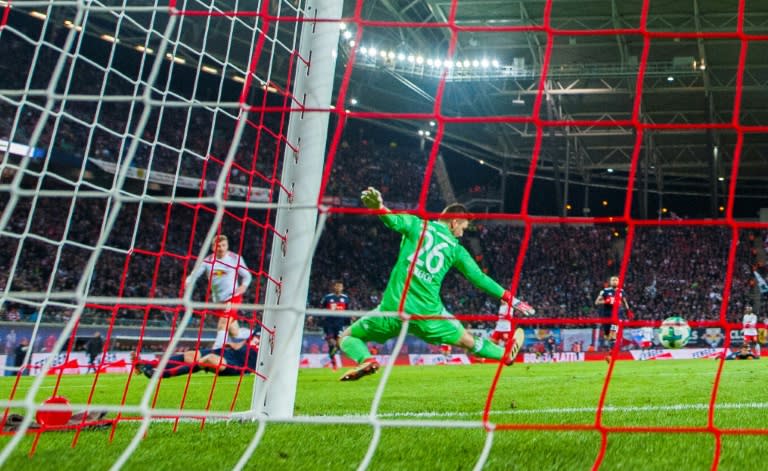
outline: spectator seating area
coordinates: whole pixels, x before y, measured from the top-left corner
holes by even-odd
[[[141,135],[133,135],[142,107],[140,102],[115,102],[106,107],[91,101],[61,101],[47,118],[38,141],[30,142],[42,113],[43,99],[33,97],[23,104],[0,101],[0,138],[45,149],[49,156],[59,153],[87,161],[93,158],[120,164],[133,140],[140,141],[132,165],[146,173],[159,172],[199,179],[203,185],[218,178],[238,123],[237,110],[213,109],[198,103],[238,94],[238,83],[205,82],[193,92],[179,87],[172,99],[188,101],[192,106],[155,108]],[[214,217],[212,206],[159,203],[149,199],[142,203],[125,202],[88,283],[89,296],[174,298],[181,295],[183,278],[190,268]],[[717,319],[720,314],[731,233],[729,228],[665,226],[636,228],[626,272],[626,294],[637,319],[659,319],[675,314],[694,320]],[[0,289],[7,291],[70,291],[76,288],[111,208],[109,199],[91,197],[59,198],[24,196],[16,205],[0,244]],[[557,226],[549,225],[534,227],[518,284],[518,296],[531,303],[542,317],[581,318],[595,317],[594,299],[608,277],[619,272],[626,241],[625,227],[611,225]],[[422,191],[428,156],[413,142],[396,142],[375,128],[349,122],[335,158],[324,197],[332,204],[358,206],[359,191],[368,185],[380,188],[388,205],[397,208],[415,207]],[[374,308],[385,285],[400,242],[375,217],[334,215],[329,219],[313,260],[308,305],[317,306],[335,278],[344,281],[354,309]],[[286,141],[282,133],[287,116],[278,112],[250,118],[237,145],[229,182],[279,191],[280,156]],[[264,300],[272,234],[261,211],[228,208],[220,230],[229,236],[231,249],[241,253],[256,277],[245,302]],[[511,282],[524,228],[499,221],[483,221],[467,234],[467,243],[486,272],[505,286]],[[131,77],[142,76],[136,58],[109,69],[104,63],[77,61],[68,73],[68,93],[130,95],[142,88]],[[743,306],[758,299],[752,271],[765,263],[765,231],[742,230],[740,234],[727,313],[731,321],[740,319]],[[28,77],[31,88],[45,88],[59,53],[43,46],[33,63],[34,45],[25,41],[3,40],[9,56],[19,59],[14,72],[0,75],[0,89],[24,89]],[[444,283],[443,297],[448,310],[461,314],[493,314],[499,305],[454,273]],[[42,313],[44,322],[63,323],[73,312],[65,305],[50,304],[43,308],[8,301],[0,308],[3,321],[32,321]],[[178,318],[179,310],[160,306],[144,309],[126,305],[117,310],[115,323],[167,325]],[[92,307],[85,311],[82,323],[109,323],[113,312]],[[427,209],[438,212],[444,204],[434,180],[428,187]],[[45,188],[74,190],[80,183],[45,179]],[[204,282],[198,283],[194,298],[204,300]],[[78,165],[80,177],[87,178],[88,165]],[[23,181],[28,188],[40,181],[30,176]],[[474,188],[457,188],[457,194],[472,193]],[[3,183],[9,182],[14,172],[3,173]],[[0,206],[5,209],[9,197],[5,194]],[[51,37],[51,43],[60,45],[62,38]]]

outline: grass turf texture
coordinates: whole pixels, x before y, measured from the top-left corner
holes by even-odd
[[[479,421],[496,367],[491,365],[439,367],[395,367],[378,412],[386,423],[370,469],[472,469],[487,439]],[[617,362],[607,394],[602,424],[610,426],[706,427],[709,401],[718,363],[712,360]],[[595,413],[608,366],[602,362],[518,365],[504,369],[492,403],[491,421],[496,424],[594,424]],[[369,424],[332,424],[270,423],[247,469],[355,469],[364,456],[374,431]],[[258,428],[256,423],[207,422],[201,432],[199,422],[186,421],[174,433],[172,422],[155,422],[127,464],[125,469],[228,469],[235,465]],[[602,439],[597,431],[538,431],[496,430],[486,469],[591,469]],[[703,469],[710,469],[715,449],[715,436],[707,433],[610,433],[601,469]],[[72,449],[73,432],[43,433],[34,456],[27,457],[35,435],[26,436],[5,465],[9,469],[107,469],[118,458],[139,425],[127,422],[119,424],[114,440],[109,442],[109,431],[83,431]],[[765,413],[768,408],[768,390],[763,386],[768,362],[726,362],[718,392],[714,423],[721,428],[766,428]],[[355,416],[358,421],[368,413],[381,373],[352,383],[337,382],[339,374],[326,370],[301,370],[296,403],[296,416]],[[719,469],[752,469],[764,449],[765,435],[724,435]],[[104,375],[97,384],[93,404],[118,404],[128,376]],[[212,375],[194,374],[185,407],[193,409],[205,409],[213,379]],[[94,376],[63,376],[60,392],[73,403],[85,402]],[[157,407],[178,408],[186,380],[174,377],[162,382]],[[238,378],[218,378],[211,410],[229,410]],[[134,376],[126,403],[138,404],[148,379]],[[244,380],[234,410],[247,410],[252,378]],[[472,428],[416,427],[412,421],[426,421],[437,425],[460,421]],[[56,377],[49,377],[37,399],[40,403],[51,393]],[[0,397],[8,398],[13,378],[1,378]],[[25,392],[32,378],[24,378],[16,397]],[[1,436],[0,443],[4,446],[10,437]]]

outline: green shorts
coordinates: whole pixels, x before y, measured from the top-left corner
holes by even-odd
[[[447,344],[454,345],[458,342],[465,330],[462,324],[445,310],[440,315],[443,319],[410,320],[408,329],[409,333],[431,344]],[[371,341],[384,344],[387,340],[398,336],[402,327],[402,320],[398,317],[363,316],[350,326],[352,336],[367,342]],[[380,312],[379,306],[371,312]]]

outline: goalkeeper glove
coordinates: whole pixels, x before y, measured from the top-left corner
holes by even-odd
[[[526,303],[513,296],[509,290],[505,290],[501,298],[501,301],[507,304],[513,306],[511,307],[519,312],[524,316],[529,317],[535,315],[536,311],[533,307]]]
[[[373,187],[369,187],[361,193],[361,199],[363,203],[367,208],[372,209],[381,209],[383,206],[383,201],[381,193]]]

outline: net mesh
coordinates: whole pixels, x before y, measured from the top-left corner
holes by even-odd
[[[26,430],[38,405],[33,401],[46,373],[56,377],[52,395],[56,396],[67,369],[84,369],[77,342],[94,331],[88,324],[108,325],[104,342],[136,342],[139,355],[156,341],[163,365],[182,342],[195,350],[209,341],[220,311],[202,285],[185,293],[184,280],[218,234],[228,234],[232,250],[243,255],[254,278],[236,320],[252,329],[261,328],[256,310],[263,308],[266,291],[281,285],[267,273],[272,240],[287,238],[274,230],[277,196],[295,191],[279,180],[284,157],[300,147],[286,138],[288,114],[303,111],[301,97],[293,96],[291,82],[297,63],[312,63],[296,52],[305,12],[291,1],[258,3],[186,1],[182,2],[91,2],[87,5],[38,2],[5,2],[0,27],[0,43],[21,58],[3,83],[0,98],[6,146],[2,167],[4,289],[0,300],[36,312],[32,343],[52,338],[47,362],[28,355],[9,392],[4,419],[15,408],[27,409]],[[666,30],[654,21],[651,0],[640,2],[638,26],[582,29],[568,24],[552,26],[552,12],[558,2],[545,1],[539,22],[521,25],[475,26],[457,22],[463,2],[451,0],[445,21],[423,22],[366,19],[363,1],[356,2],[344,22],[355,27],[338,88],[318,207],[328,220],[312,274],[327,287],[325,268],[343,266],[325,260],[340,249],[327,239],[342,239],[367,211],[351,200],[364,185],[391,186],[386,196],[404,201],[402,210],[427,218],[436,217],[435,183],[446,132],[501,122],[534,138],[516,211],[476,214],[478,220],[502,223],[487,230],[488,259],[513,294],[534,296],[527,273],[568,254],[552,253],[551,245],[566,245],[575,237],[594,237],[598,245],[609,231],[621,230],[623,243],[613,248],[609,269],[623,279],[651,279],[656,260],[652,249],[661,241],[696,238],[727,242],[711,253],[692,252],[691,259],[723,268],[721,300],[714,315],[690,322],[693,327],[721,327],[725,333],[723,351],[730,346],[731,331],[742,327],[730,300],[745,288],[737,263],[754,255],[738,252],[751,244],[746,231],[767,229],[766,224],[739,221],[734,215],[744,141],[768,130],[768,125],[746,123],[742,109],[745,72],[749,48],[768,40],[768,35],[744,32],[746,1],[739,0],[732,31]],[[438,29],[450,32],[444,60],[455,64],[458,38],[466,34],[545,34],[529,112],[514,114],[477,113],[470,116],[454,114],[443,104],[462,71],[441,67],[429,108],[416,111],[347,108],[355,87],[356,62],[366,60],[361,48],[368,32],[385,28]],[[636,189],[646,134],[674,130],[727,132],[735,137],[722,219],[650,219],[637,217]],[[634,129],[621,210],[612,216],[578,217],[539,215],[535,210],[539,173],[549,136],[565,128]],[[654,40],[736,40],[738,51],[730,119],[698,122],[655,122],[643,117],[643,90],[657,78],[649,73]],[[566,38],[604,37],[631,38],[643,42],[634,75],[632,109],[624,119],[582,119],[552,115],[547,104],[554,44]],[[611,351],[593,423],[522,423],[491,420],[499,381],[509,371],[499,366],[489,389],[482,418],[488,436],[476,468],[487,462],[495,433],[506,430],[599,432],[601,445],[592,467],[600,468],[611,435],[623,433],[696,433],[715,437],[714,469],[719,465],[723,435],[765,435],[768,430],[717,426],[715,412],[725,357],[720,355],[711,391],[707,391],[706,426],[616,425],[604,417],[621,345],[618,341]],[[193,419],[230,418],[233,411],[246,410],[239,382],[232,397],[218,397],[215,378],[202,399],[186,402],[193,378],[188,374],[178,408],[157,408],[164,379],[136,386],[132,374],[126,377],[122,397],[104,405],[97,397],[103,372],[135,369],[135,358],[116,358],[104,347],[84,406],[99,406],[115,416],[84,420],[71,427],[77,431],[106,422],[114,435],[118,422],[150,418]],[[419,170],[404,186],[390,181],[383,165],[369,172],[357,170],[344,143],[365,123],[432,122],[428,152],[407,164],[393,159],[393,167]],[[562,309],[540,309],[537,319],[511,319],[514,325],[550,326],[619,324],[619,339],[623,329],[659,325],[659,317],[624,322],[615,308],[610,319],[567,316]],[[384,370],[366,420],[377,432],[384,427],[473,427],[465,421],[386,421],[379,414],[392,369],[392,362]],[[145,421],[115,465],[121,467],[136,448],[149,422]],[[572,269],[587,279],[605,261],[596,253],[589,263]],[[381,434],[375,432],[359,468],[367,468],[380,444]],[[243,466],[255,450],[264,431],[261,427],[237,463]],[[473,306],[457,317],[467,321],[488,320]],[[346,422],[348,418],[299,418],[309,423]],[[62,333],[45,330],[48,320],[67,323]],[[396,358],[406,343],[402,332],[389,355]],[[5,460],[21,439],[18,433],[2,451]],[[38,375],[28,388],[20,388],[25,372]],[[80,163],[59,171],[55,165],[77,157]],[[586,223],[599,229],[581,230]]]
[[[22,432],[34,423],[35,397],[47,374],[57,377],[51,396],[66,395],[60,388],[65,373],[95,371],[85,406],[110,412],[110,419],[86,415],[65,425],[75,431],[73,446],[83,428],[116,423],[151,417],[181,418],[178,410],[164,412],[156,406],[164,378],[152,389],[126,376],[121,395],[102,405],[98,397],[106,372],[134,372],[142,360],[173,364],[175,350],[208,348],[226,299],[212,299],[202,283],[185,299],[185,278],[210,250],[213,238],[229,233],[230,249],[244,257],[229,268],[247,268],[254,279],[235,318],[226,319],[254,332],[260,328],[255,309],[269,285],[280,285],[268,276],[266,254],[275,233],[272,222],[278,193],[290,191],[280,185],[281,151],[296,145],[286,140],[287,111],[296,100],[290,93],[292,69],[296,61],[301,10],[287,1],[244,8],[235,2],[112,2],[81,4],[4,2],[0,41],[18,61],[7,61],[2,95],[4,151],[2,235],[9,249],[4,251],[3,303],[33,315],[34,326],[27,355],[8,394],[3,423],[17,407],[27,408]],[[239,381],[232,397],[218,397],[214,379],[203,400],[187,403],[192,375],[188,375],[178,405],[203,421],[211,415],[229,416],[239,401],[247,403],[251,392],[242,393]],[[107,327],[95,358],[86,358],[81,349],[102,326]],[[28,387],[19,389],[23,375],[37,376]],[[3,459],[13,450],[20,433],[4,448]],[[49,323],[65,323],[64,329],[45,327]]]

